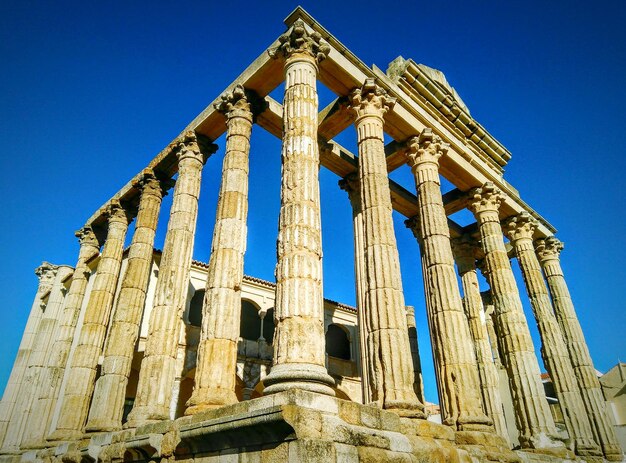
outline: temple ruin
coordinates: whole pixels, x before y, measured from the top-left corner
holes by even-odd
[[[36,270],[40,283],[0,408],[0,462],[334,462],[544,462],[624,460],[558,258],[563,247],[549,223],[521,199],[502,174],[512,155],[476,121],[442,73],[408,59],[396,58],[386,71],[365,65],[299,6],[285,20],[287,30],[140,172],[89,218],[77,234],[80,246],[75,267],[45,263]],[[275,283],[244,275],[250,136],[256,125],[282,140],[282,172]],[[335,173],[353,212],[356,308],[323,298],[319,171],[321,166]],[[211,254],[208,264],[192,260],[202,169],[218,147],[212,142],[227,133]],[[417,241],[423,273],[426,307],[414,309],[405,305],[392,211],[402,214]],[[427,312],[441,414],[440,424],[429,419],[425,405],[413,309]],[[541,353],[558,398],[564,429],[558,429],[544,390],[528,325],[536,321],[541,339]],[[154,243],[161,202],[169,190],[172,197],[164,248],[156,251]],[[415,190],[409,191],[389,178],[389,173],[407,164],[415,178]],[[333,139],[352,125],[356,128],[358,152],[352,153]],[[338,96],[326,108],[318,108],[318,80]],[[461,226],[448,217],[466,208],[476,217],[473,225]],[[520,291],[527,293],[536,320],[525,319]],[[511,260],[520,266],[526,288],[517,288]],[[268,95],[284,82],[282,103]],[[491,290],[480,293],[478,271],[483,274]],[[131,221],[135,221],[130,247],[123,248]],[[444,194],[441,177],[456,186]],[[506,419],[506,402],[514,419]]]

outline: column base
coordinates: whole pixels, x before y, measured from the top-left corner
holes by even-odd
[[[136,428],[142,425],[161,421],[170,420],[170,408],[160,407],[143,406],[143,407],[134,408],[129,415],[127,421],[123,426],[124,429],[132,428]]]
[[[424,411],[424,405],[418,402],[396,401],[389,400],[384,402],[382,408],[389,411],[394,413],[403,418],[425,419],[426,415]]]
[[[602,451],[607,461],[615,461],[619,462],[626,461],[626,458],[620,447],[617,445],[606,445],[602,447]]]
[[[57,429],[45,439],[49,442],[57,442],[77,440],[81,438],[85,434],[77,430],[61,429]]]
[[[85,432],[109,432],[118,431],[122,429],[121,423],[110,420],[102,419],[89,420],[85,428]]]
[[[273,366],[269,374],[263,381],[265,388],[262,394],[267,395],[282,392],[291,389],[300,389],[305,391],[323,394],[331,396],[336,396],[333,388],[335,385],[335,381],[327,372],[326,368],[320,365],[299,363],[291,363],[287,364],[281,364]]]
[[[194,392],[187,403],[187,407],[184,413],[187,416],[196,414],[205,410],[218,408],[236,403],[240,402],[239,401],[234,391],[217,388],[207,388],[207,389],[198,393]]]

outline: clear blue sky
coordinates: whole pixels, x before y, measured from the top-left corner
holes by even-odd
[[[43,260],[74,266],[79,246],[72,233],[103,203],[146,164],[284,30],[283,19],[297,5],[286,2],[134,2],[5,1],[0,4],[0,120],[2,223],[0,230],[0,293],[4,302],[0,315],[0,391],[5,386],[37,284],[33,271]],[[556,226],[567,247],[561,259],[596,366],[605,371],[626,355],[624,208],[622,196],[626,171],[626,2],[499,2],[322,2],[304,1],[303,6],[363,61],[383,68],[399,54],[443,71],[469,107],[472,115],[514,154],[504,177],[519,189],[523,198]],[[273,280],[279,195],[279,141],[255,127],[251,156],[249,235],[246,273]],[[347,197],[336,187],[337,177],[322,168],[324,279],[326,297],[353,304],[351,217]],[[395,217],[407,305],[415,305],[428,400],[436,400],[416,241]],[[196,259],[208,260],[224,140],[218,140],[221,149],[205,167],[195,252]],[[169,202],[165,203],[156,244],[162,246]],[[412,189],[406,168],[393,177]],[[333,97],[320,87],[321,106]],[[353,128],[341,140],[354,140]],[[538,347],[535,325],[529,321]]]

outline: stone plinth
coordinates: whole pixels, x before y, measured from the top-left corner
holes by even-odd
[[[199,463],[240,462],[281,463],[383,462],[388,461],[436,463],[452,462],[465,463],[490,462],[521,463],[520,457],[509,449],[493,434],[477,432],[456,432],[446,426],[427,421],[402,418],[394,413],[375,407],[337,399],[330,396],[292,389],[287,391],[256,399],[202,412],[173,421],[168,420],[141,426],[136,429],[95,435],[89,440],[78,441],[33,453],[28,457],[34,460],[73,462],[86,461],[123,461],[128,462],[167,461],[186,461]],[[553,463],[562,461],[554,458]]]

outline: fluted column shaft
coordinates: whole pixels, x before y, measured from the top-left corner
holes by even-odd
[[[605,401],[587,345],[568,289],[560,263],[559,256],[564,244],[554,237],[550,237],[544,240],[538,240],[536,244],[537,252],[549,287],[555,314],[566,344],[580,391],[594,434],[596,442],[600,444],[603,453],[608,460],[615,461],[621,461],[623,455],[608,414]]]
[[[475,248],[479,245],[466,236],[453,242],[453,250],[459,275],[462,281],[463,293],[463,305],[468,322],[476,354],[481,393],[485,411],[492,420],[497,433],[508,442],[509,438],[500,392],[499,375],[493,357],[493,353],[489,337],[476,270],[474,254]]]
[[[435,366],[439,371],[439,389],[442,411],[442,422],[459,430],[484,428],[492,423],[481,407],[479,380],[473,344],[464,312],[455,271],[448,225],[441,192],[439,172],[439,158],[447,152],[448,146],[429,129],[425,129],[420,136],[410,139],[407,159],[414,175],[417,192],[419,228],[417,227],[422,243],[424,280],[427,287],[427,312],[430,319],[431,339],[434,346]]]
[[[359,334],[360,357],[359,362],[361,378],[361,382],[362,400],[364,404],[370,403],[372,400],[369,377],[367,346],[367,333],[365,321],[365,314],[368,310],[365,305],[366,300],[365,296],[366,280],[365,270],[364,237],[364,230],[361,207],[360,188],[358,177],[359,176],[353,173],[340,181],[340,187],[345,190],[348,194],[352,209],[353,223],[354,249],[354,264],[356,295],[357,315],[357,319]]]
[[[93,286],[86,309],[79,339],[71,359],[71,365],[67,373],[68,377],[61,405],[59,418],[50,439],[55,440],[63,440],[76,438],[82,435],[94,388],[97,367],[103,348],[112,309],[120,271],[125,238],[129,222],[129,215],[118,202],[114,201],[110,205],[108,211],[108,228],[107,237],[103,248]]]
[[[247,230],[249,154],[252,125],[252,113],[243,86],[237,86],[234,91],[222,97],[222,102],[216,105],[218,110],[226,114],[227,122],[226,149],[223,165],[212,246],[206,283],[201,332],[198,349],[194,391],[188,403],[186,414],[193,414],[208,408],[213,408],[237,402],[235,387],[237,355],[237,343],[240,331],[241,297]]]
[[[408,336],[410,349],[414,372],[414,380],[413,387],[419,401],[424,403],[425,399],[424,394],[424,389],[421,362],[419,351],[418,336],[415,318],[414,306],[406,306],[406,315],[408,331]]]
[[[537,449],[562,446],[562,444],[552,440],[556,433],[554,421],[550,412],[541,381],[540,371],[516,282],[505,247],[498,211],[502,197],[500,192],[492,183],[486,183],[483,187],[474,189],[469,192],[469,208],[476,216],[481,237],[487,279],[490,286],[495,310],[495,321],[500,339],[502,359],[507,371],[512,394],[521,448],[533,448]]]
[[[327,49],[317,33],[309,34],[303,23],[297,21],[287,33],[280,38],[282,44],[274,52],[275,57],[284,56],[285,92],[283,106],[283,121],[281,203],[277,244],[276,283],[274,353],[272,370],[264,380],[265,395],[296,387],[311,391],[332,395],[334,382],[325,369],[325,342],[323,318],[322,258],[319,180],[319,153],[317,140],[318,102],[316,87],[317,61],[325,56]]]
[[[134,354],[144,307],[152,262],[155,236],[163,194],[162,185],[151,170],[146,170],[139,181],[134,186],[141,191],[135,227],[131,244],[129,248],[127,264],[111,325],[105,346],[101,374],[96,383],[86,429],[88,431],[109,431],[121,429],[124,402]]]
[[[0,404],[0,448],[5,448],[4,444],[6,435],[9,425],[18,414],[16,412],[16,404],[21,396],[26,373],[28,367],[29,361],[36,339],[38,327],[43,314],[43,306],[41,298],[51,287],[51,279],[46,276],[47,272],[43,272],[41,266],[34,270],[39,279],[39,283],[35,298],[31,308],[13,367]]]
[[[360,186],[361,212],[363,227],[363,251],[365,258],[365,320],[369,376],[372,401],[403,416],[424,417],[423,405],[417,398],[413,385],[415,378],[410,349],[398,253],[393,224],[391,203],[384,148],[383,115],[395,102],[371,78],[351,93],[351,106],[357,115],[356,123],[359,163],[358,173]]]
[[[52,416],[59,398],[60,390],[80,313],[91,271],[87,263],[98,255],[100,246],[95,235],[90,227],[85,227],[75,233],[80,242],[80,247],[78,259],[66,297],[60,320],[58,333],[51,348],[47,369],[43,372],[39,397],[33,405],[32,416],[37,418],[30,421],[23,443],[23,447],[45,447],[45,438],[52,420]]]
[[[570,438],[578,455],[584,456],[601,455],[600,449],[594,441],[591,427],[577,383],[575,375],[563,337],[554,314],[548,291],[533,244],[532,237],[537,225],[535,220],[527,213],[522,213],[506,221],[503,227],[514,248],[538,327],[542,343],[541,355],[552,380]]]
[[[48,352],[48,345],[54,331],[60,306],[58,302],[59,295],[62,299],[59,278],[59,267],[45,262],[36,270],[41,282],[40,286],[46,289],[40,297],[41,305],[43,312],[38,324],[28,363],[14,407],[10,423],[8,425],[3,445],[3,451],[16,451],[20,446],[32,404],[37,396],[41,373],[45,366]],[[47,302],[42,301],[41,296],[45,299],[47,294]]]
[[[201,152],[196,135],[191,131],[172,144],[172,149],[178,160],[178,176],[174,190],[172,203],[155,293],[154,305],[149,322],[149,328],[144,357],[141,364],[137,393],[133,409],[129,415],[127,425],[133,427],[151,421],[169,419],[171,399],[176,373],[176,363],[182,318],[188,289],[198,208],[198,202],[202,169],[206,158]]]

